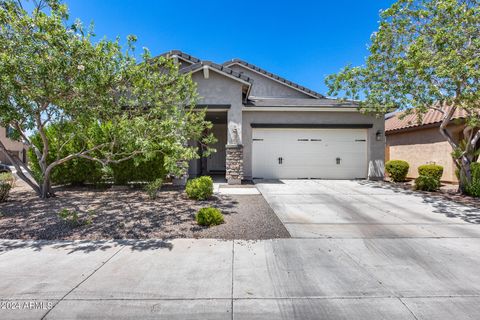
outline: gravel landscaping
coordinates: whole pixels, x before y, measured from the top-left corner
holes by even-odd
[[[71,240],[86,239],[90,240],[111,239],[159,239],[192,238],[243,239],[253,240],[291,237],[288,232],[261,195],[224,195],[216,194],[208,201],[196,201],[188,199],[183,190],[166,186],[155,200],[150,200],[144,191],[137,189],[115,190],[109,189],[103,190],[86,187],[62,188],[56,190],[57,197],[44,200],[38,199],[34,193],[24,186],[20,185],[13,189],[7,202],[0,204],[0,239],[56,239]],[[208,228],[200,226],[195,222],[195,214],[200,208],[210,206],[221,209],[225,217],[225,224]],[[58,214],[65,210],[78,213],[78,224],[61,219]]]

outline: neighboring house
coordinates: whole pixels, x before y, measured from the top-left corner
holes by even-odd
[[[8,129],[0,126],[0,140],[10,153],[11,154],[20,158],[25,164],[27,160],[26,157],[27,157],[25,145],[21,142],[13,140],[9,138],[10,133]],[[0,151],[0,163],[11,165],[4,153]]]
[[[458,182],[455,173],[456,168],[451,155],[453,149],[439,131],[439,127],[442,121],[443,114],[437,110],[430,109],[424,116],[421,122],[419,123],[415,114],[411,114],[401,118],[402,112],[397,113],[386,119],[385,125],[386,141],[386,160],[404,160],[408,162],[410,166],[408,177],[413,178],[418,177],[418,166],[430,163],[435,163],[444,167],[444,172],[442,177],[442,181],[449,182]],[[453,117],[454,120],[447,127],[453,138],[457,141],[463,140],[463,128],[462,119],[464,114],[461,110],[457,110]]]
[[[218,151],[206,159],[195,160],[190,163],[189,172],[190,176],[217,173],[226,174],[226,178],[230,184],[237,184],[245,179],[262,178],[267,179],[290,178],[296,179],[311,178],[340,179],[382,179],[384,175],[384,119],[359,113],[355,103],[331,99],[244,61],[236,59],[220,64],[201,60],[179,51],[172,51],[162,55],[174,58],[180,64],[181,72],[190,73],[197,84],[200,100],[197,107],[207,109],[207,117],[214,125],[212,130],[218,141],[215,147]]]

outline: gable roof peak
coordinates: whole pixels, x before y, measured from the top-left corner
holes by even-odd
[[[205,61],[200,61],[187,67],[181,69],[180,72],[184,73],[188,73],[195,72],[201,69],[206,66],[215,70],[219,72],[234,78],[244,82],[250,87],[253,81],[250,77],[241,73],[235,71],[225,66],[217,64],[213,62],[204,60]]]
[[[202,61],[198,58],[191,55],[180,50],[175,49],[161,54],[158,56],[162,56],[169,57],[175,56],[181,59],[182,60],[189,62],[193,64],[196,63],[200,62]]]

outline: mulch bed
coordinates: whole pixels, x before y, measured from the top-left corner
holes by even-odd
[[[44,200],[38,198],[31,190],[24,186],[18,186],[13,189],[7,202],[0,204],[0,239],[22,239],[73,240],[86,239],[90,240],[113,239],[158,239],[191,238],[245,239],[252,240],[290,237],[288,232],[261,195],[231,196],[217,194],[207,201],[189,200],[183,190],[168,186],[160,192],[157,199],[151,200],[141,189],[114,190],[110,189],[102,190],[86,187],[65,187],[56,189],[56,197]],[[200,226],[195,222],[195,214],[200,208],[210,206],[221,209],[225,216],[225,224],[208,228]],[[77,212],[81,223],[75,224],[62,220],[57,214],[64,209]]]

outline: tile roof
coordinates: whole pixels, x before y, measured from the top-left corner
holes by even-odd
[[[354,102],[350,101],[345,101],[333,99],[324,98],[320,99],[298,98],[272,98],[250,97],[246,106],[249,107],[348,107],[357,108],[358,104]]]
[[[170,57],[175,55],[184,60],[191,62],[192,65],[185,67],[180,70],[182,72],[190,72],[204,65],[210,66],[217,70],[221,71],[248,82],[253,83],[253,79],[247,76],[228,68],[230,65],[239,64],[287,85],[318,99],[327,99],[325,96],[319,93],[281,77],[256,66],[240,59],[233,59],[222,64],[218,64],[208,61],[203,61],[200,59],[178,50],[172,50],[159,55],[160,56]]]
[[[251,84],[253,83],[253,79],[241,73],[235,71],[225,66],[214,63],[210,61],[201,61],[199,62],[191,65],[187,67],[181,69],[180,72],[185,73],[196,71],[200,69],[204,66],[208,66],[223,73],[225,73],[234,77],[242,80]]]
[[[195,63],[201,62],[201,60],[197,58],[183,52],[179,50],[171,50],[171,51],[163,53],[158,56],[161,56],[170,57],[175,55],[185,60]]]
[[[230,66],[234,64],[239,64],[246,67],[258,72],[266,76],[274,79],[306,93],[317,98],[325,98],[325,96],[298,84],[292,82],[286,79],[274,74],[254,65],[240,59],[233,59],[222,64],[225,66]]]
[[[440,124],[444,115],[439,111],[433,109],[429,109],[427,113],[423,115],[423,119],[419,122],[415,113],[407,115],[401,119],[400,118],[406,111],[396,113],[389,118],[386,119],[385,124],[385,132],[390,132],[407,129],[419,128],[423,126],[433,125]],[[457,109],[453,115],[452,119],[464,118],[466,114],[463,109]],[[447,111],[449,107],[446,107],[442,110]]]

